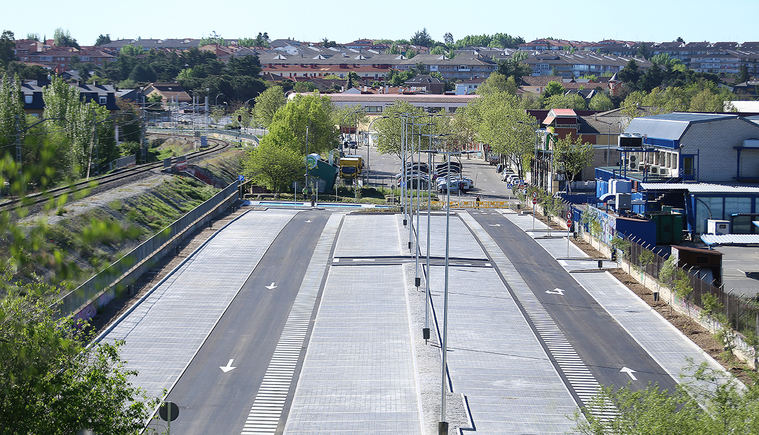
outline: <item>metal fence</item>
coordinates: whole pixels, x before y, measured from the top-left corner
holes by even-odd
[[[742,334],[751,333],[759,334],[759,304],[757,299],[735,294],[725,289],[724,285],[717,286],[715,282],[705,279],[705,274],[693,267],[683,267],[675,266],[676,271],[673,275],[676,280],[678,275],[684,273],[692,290],[686,299],[688,303],[692,303],[702,309],[704,308],[704,295],[711,294],[717,298],[718,304],[714,309],[715,314],[723,314],[731,327]],[[667,257],[661,254],[652,246],[633,238],[628,238],[629,244],[628,261],[640,270],[658,279]],[[649,251],[653,253],[652,260],[646,265],[642,260],[644,251]]]
[[[90,305],[103,295],[105,291],[112,287],[117,286],[117,291],[129,285],[152,266],[158,259],[160,252],[166,252],[181,240],[171,240],[184,231],[203,224],[202,219],[211,211],[222,205],[228,205],[237,200],[238,182],[235,181],[212,197],[177,220],[92,277],[64,296],[60,300],[59,311],[63,316],[76,313]]]
[[[151,133],[167,134],[172,133],[182,135],[192,135],[196,132],[200,135],[217,135],[226,137],[231,140],[236,140],[240,138],[251,140],[257,143],[260,137],[262,137],[269,132],[265,129],[253,128],[248,128],[242,132],[238,130],[229,130],[210,128],[198,128],[194,129],[190,128],[164,127],[148,127],[146,132]]]

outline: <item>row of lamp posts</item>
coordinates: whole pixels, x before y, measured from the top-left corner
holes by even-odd
[[[422,134],[421,128],[432,124],[408,122],[410,118],[430,115],[418,115],[402,114],[401,159],[402,163],[401,176],[401,207],[403,214],[403,224],[409,227],[408,247],[410,251],[415,240],[415,285],[418,291],[421,283],[419,263],[420,250],[419,237],[421,198],[421,175],[418,167],[413,178],[409,179],[409,171],[413,170],[414,154],[414,127],[418,127],[416,151],[417,157],[417,164],[421,163],[421,153],[427,153],[428,169],[432,170],[434,160],[432,154],[442,154],[446,156],[447,165],[446,184],[446,208],[444,287],[443,314],[441,346],[442,357],[441,372],[441,399],[440,418],[438,424],[438,433],[443,434],[448,434],[448,423],[446,419],[446,397],[447,335],[449,272],[450,230],[450,158],[460,152],[435,150],[432,146],[433,138],[438,138],[447,135]],[[427,184],[428,191],[427,206],[426,251],[426,264],[427,276],[425,280],[425,317],[424,326],[422,330],[423,338],[426,343],[430,338],[430,308],[431,302],[430,283],[430,249],[431,203],[432,184],[429,178]],[[416,180],[416,210],[414,210],[413,192],[408,188],[411,180]],[[422,151],[422,137],[429,137],[429,148]],[[416,231],[414,231],[414,213],[416,213]],[[408,136],[413,137],[409,144]],[[411,134],[407,134],[410,126]]]

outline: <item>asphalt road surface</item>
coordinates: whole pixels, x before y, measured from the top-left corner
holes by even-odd
[[[297,294],[314,249],[329,216],[329,211],[301,211],[282,230],[259,263],[165,400],[178,403],[180,417],[171,424],[172,432],[183,434],[223,434],[240,433],[285,324],[293,302]],[[150,424],[153,429],[163,430],[166,423],[161,421]],[[236,367],[225,372],[220,367]],[[276,288],[270,288],[273,282]]]
[[[666,389],[675,389],[676,383],[637,343],[574,279],[559,263],[530,237],[507,219],[498,213],[471,213],[497,243],[564,334],[588,368],[602,385],[622,387],[632,380],[627,374],[619,371],[625,366],[636,371],[637,381],[631,384],[632,389],[646,388],[650,382]],[[564,290],[564,295],[545,293],[558,288]]]

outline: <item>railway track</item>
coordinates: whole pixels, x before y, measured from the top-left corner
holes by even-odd
[[[92,194],[103,191],[143,178],[156,169],[163,168],[163,162],[152,162],[125,168],[109,174],[93,177],[64,186],[54,188],[41,192],[31,194],[22,199],[18,198],[12,198],[0,203],[0,212],[11,211],[24,207],[28,208],[30,212],[35,212],[40,205],[53,199],[90,189]],[[216,144],[205,149],[186,154],[187,162],[197,161],[226,149],[230,146],[228,142],[222,140],[209,138],[208,141]]]

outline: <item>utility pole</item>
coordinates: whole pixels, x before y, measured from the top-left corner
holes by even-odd
[[[90,146],[88,161],[86,176],[86,180],[90,178],[90,173],[92,161],[92,157],[94,145],[96,138],[97,130],[97,126],[95,122],[95,118],[92,107],[90,107],[90,113],[93,124],[93,129]]]
[[[20,176],[22,169],[22,164],[21,141],[21,137],[22,133],[20,125],[20,118],[17,113],[15,117],[16,137],[16,159],[18,167],[18,172]]]

